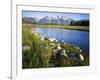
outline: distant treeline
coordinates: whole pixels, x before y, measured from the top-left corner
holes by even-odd
[[[22,20],[23,23],[34,24],[58,24],[56,25],[60,24],[65,25],[78,26],[89,26],[89,20],[77,20],[77,21],[70,18],[66,19],[61,18],[59,19],[52,19],[48,18],[50,19],[43,17],[45,18],[43,18],[39,20],[38,19],[33,17],[34,18],[30,17],[23,17]]]
[[[70,25],[77,26],[89,26],[89,20],[81,20],[75,21],[76,20],[72,21],[71,21]]]

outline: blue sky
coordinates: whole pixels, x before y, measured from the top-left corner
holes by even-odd
[[[73,18],[71,19],[77,20],[88,19],[89,21],[89,14],[85,13],[74,13],[60,12],[48,12],[40,11],[42,12],[38,11],[22,11],[22,16],[25,17],[38,17],[39,19],[45,17],[43,16],[47,16],[52,17],[50,16],[55,17],[59,16],[62,17],[63,16]]]

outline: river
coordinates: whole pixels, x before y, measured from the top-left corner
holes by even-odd
[[[44,37],[50,38],[49,37],[51,38],[55,38],[59,41],[61,41],[72,44],[73,45],[78,46],[84,51],[82,52],[89,53],[89,32],[74,30],[64,29],[56,28],[52,28],[38,27],[34,27],[31,29],[35,30],[35,31],[40,33],[44,35]]]

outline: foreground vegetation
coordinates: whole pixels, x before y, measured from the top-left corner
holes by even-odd
[[[73,30],[85,31],[89,31],[89,27],[87,26],[74,26],[63,24],[25,24],[24,22],[23,26],[38,27],[43,27],[56,28],[61,28]]]
[[[32,24],[23,24],[22,29],[22,66],[24,69],[29,68],[39,68],[54,67],[61,67],[76,66],[85,66],[89,65],[89,57],[85,54],[84,53],[79,47],[71,45],[67,43],[56,41],[51,42],[48,38],[42,39],[41,36],[34,34],[37,32],[32,31],[31,27],[29,27],[34,25]],[[81,55],[85,58],[84,59],[80,59],[79,55],[81,54],[83,54]],[[64,51],[63,54],[58,54],[63,52],[61,51]],[[36,23],[34,26],[38,26]],[[48,27],[50,26],[49,24]],[[59,47],[60,45],[60,49]]]

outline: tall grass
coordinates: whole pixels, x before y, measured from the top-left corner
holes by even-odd
[[[49,45],[50,41],[49,43],[49,40],[47,40],[41,41],[39,37],[32,33],[31,27],[29,27],[23,26],[22,31],[22,47],[27,46],[30,48],[26,50],[22,50],[22,68],[26,69],[27,68],[43,68],[50,67],[50,63],[54,64],[54,67],[59,67],[74,66],[80,66],[89,65],[89,59],[86,55],[86,57],[84,61],[77,61],[70,57],[66,58],[63,58],[60,60],[56,57],[54,52],[53,52],[55,48],[55,47]],[[58,42],[62,45],[60,46],[66,50],[66,54],[69,55],[70,55],[70,52],[73,52],[78,55],[79,54],[80,54],[79,50],[77,49],[73,46],[69,44],[64,44],[66,43]],[[57,44],[56,42],[55,44]]]
[[[30,47],[30,50],[26,50],[22,52],[22,56],[23,62],[22,60],[23,64],[23,68],[34,68],[45,67],[49,67],[48,62],[49,64],[49,59],[52,54],[52,50],[49,46],[48,48],[48,42],[47,41],[43,42],[40,42],[42,41],[38,38],[40,37],[38,37],[32,33],[30,28],[23,28],[22,35],[23,36],[22,39],[22,46],[27,45]],[[45,48],[46,47],[41,48],[41,44],[43,47],[43,45],[47,47]]]

